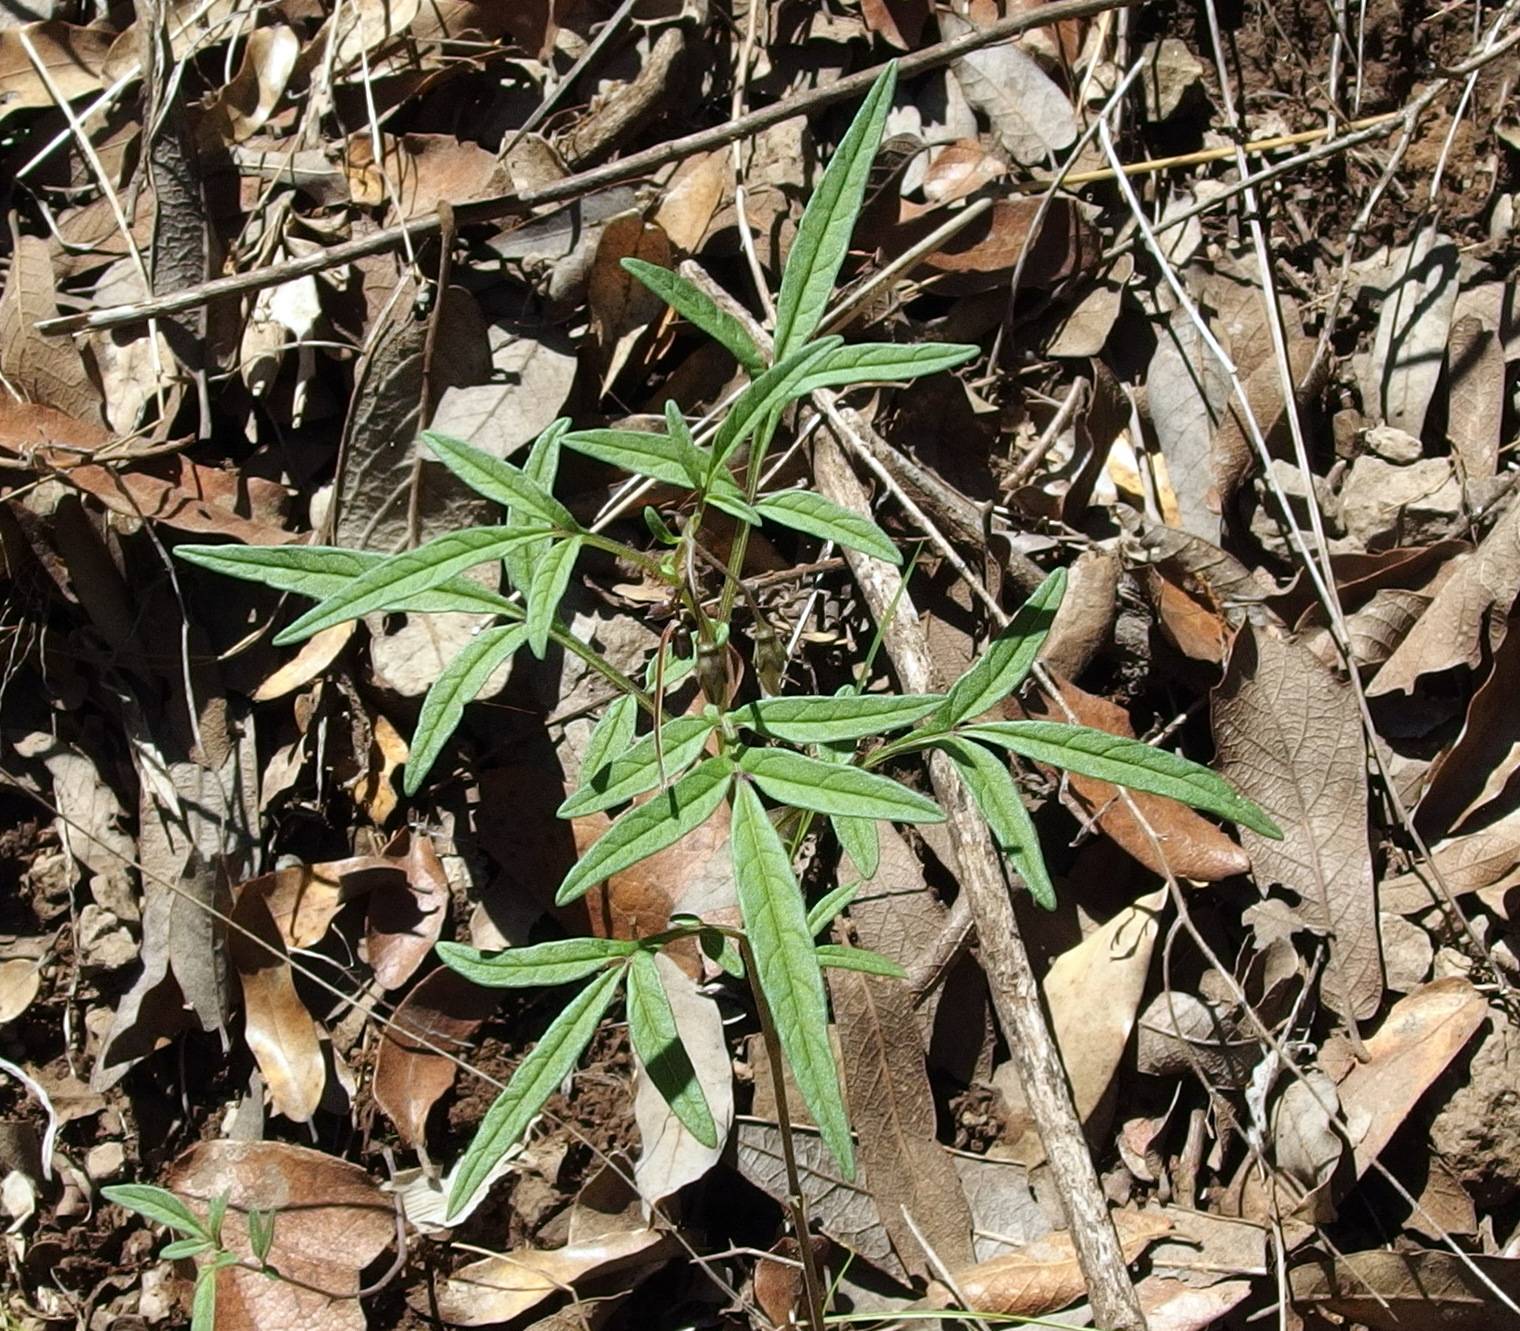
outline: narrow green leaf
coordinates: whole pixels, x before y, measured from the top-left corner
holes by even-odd
[[[246,1221],[250,1247],[255,1259],[261,1263],[266,1263],[273,1243],[278,1212],[274,1210],[260,1210],[255,1208],[248,1211]]]
[[[807,912],[807,923],[810,934],[815,937],[833,921],[849,904],[859,891],[860,883],[856,882],[836,887],[819,899]]]
[[[707,461],[703,459],[703,472],[693,479],[688,470],[689,460],[676,442],[666,435],[641,431],[610,429],[589,429],[565,435],[564,444],[575,451],[630,472],[683,488],[700,484]]]
[[[552,544],[543,554],[533,571],[527,594],[527,630],[528,644],[535,657],[544,659],[557,608],[566,591],[582,542],[578,535]]]
[[[874,877],[879,866],[880,856],[879,836],[875,820],[834,815],[831,822],[841,847],[862,877],[868,879]]]
[[[886,533],[871,519],[839,506],[816,492],[798,489],[762,496],[756,500],[755,507],[764,518],[779,524],[872,556],[895,566],[901,566],[901,555]]]
[[[615,758],[624,755],[634,742],[638,713],[637,699],[629,693],[618,697],[607,707],[588,740],[582,759],[582,773],[594,775]]]
[[[980,353],[980,348],[971,344],[933,344],[856,343],[842,346],[821,361],[802,382],[799,392],[804,395],[820,388],[836,388],[858,383],[906,380],[946,370],[970,360]]]
[[[522,467],[523,475],[545,492],[550,492],[556,479],[563,437],[570,427],[570,419],[562,417],[551,423],[535,440]],[[547,539],[516,548],[507,553],[504,559],[511,585],[520,591],[529,585],[532,572],[548,543]],[[536,525],[521,508],[508,508],[506,525],[517,527]]]
[[[214,1245],[207,1238],[186,1238],[169,1242],[159,1252],[159,1258],[167,1260],[179,1260],[195,1256],[210,1250]]]
[[[784,1053],[806,1106],[846,1178],[854,1178],[853,1146],[828,1030],[828,1016],[823,984],[804,905],[787,852],[753,788],[744,781],[735,787],[730,838],[737,893],[756,973]]]
[[[1067,571],[1059,568],[1046,578],[972,666],[951,687],[944,704],[929,724],[945,730],[968,718],[983,714],[1022,685],[1035,661],[1053,622],[1066,589]]]
[[[564,818],[577,817],[613,807],[656,787],[661,780],[659,759],[662,753],[667,779],[675,778],[700,755],[717,721],[705,716],[682,716],[666,722],[661,730],[660,753],[657,752],[653,735],[646,736],[598,771],[558,807],[557,816]]]
[[[578,898],[594,885],[669,846],[705,821],[725,798],[732,781],[733,763],[724,756],[706,760],[669,788],[620,816],[567,874],[555,898],[558,906]]]
[[[217,1295],[217,1283],[221,1267],[227,1263],[213,1263],[198,1272],[193,1293],[191,1331],[215,1331]]]
[[[511,509],[516,514],[532,518],[551,528],[563,531],[576,531],[578,527],[569,511],[536,482],[530,479],[518,468],[465,442],[427,430],[422,436],[433,452],[461,481],[481,495]]]
[[[1005,759],[980,745],[959,739],[947,738],[936,742],[960,771],[1000,847],[1013,863],[1037,904],[1048,911],[1056,908],[1055,890],[1044,861],[1038,835]]]
[[[768,796],[782,803],[824,814],[879,819],[905,823],[932,823],[944,821],[944,814],[933,801],[888,778],[850,766],[843,766],[807,757],[782,749],[747,749],[738,764]]]
[[[372,570],[388,557],[381,552],[317,546],[179,545],[175,550],[176,556],[198,566],[243,580],[261,583],[278,591],[294,593],[321,601],[338,593],[356,578]],[[456,578],[416,595],[393,607],[399,611],[422,613],[461,612],[501,614],[521,618],[521,609],[500,595],[468,579]]]
[[[816,946],[815,952],[819,966],[823,968],[851,970],[896,979],[905,979],[907,973],[901,965],[882,954],[863,948],[830,944],[821,944]]]
[[[736,488],[731,489],[714,486],[708,489],[708,503],[713,507],[731,516],[756,526],[761,525],[762,517],[758,510],[747,503]]]
[[[458,943],[438,942],[435,949],[441,960],[450,968],[478,985],[494,988],[512,988],[561,985],[592,975],[608,963],[635,953],[640,947],[636,941],[580,937],[487,953]]]
[[[752,382],[740,395],[729,410],[713,441],[709,477],[725,463],[737,448],[768,416],[779,411],[798,396],[797,387],[819,361],[842,343],[842,338],[832,337],[812,343],[771,367]]]
[[[534,1117],[578,1063],[611,1002],[624,972],[620,968],[608,969],[584,988],[559,1014],[529,1054],[521,1061],[509,1084],[487,1112],[458,1167],[449,1199],[448,1218],[462,1208],[497,1162],[523,1135]]]
[[[515,545],[537,538],[542,532],[501,527],[482,527],[447,533],[416,548],[386,557],[356,577],[349,579],[340,589],[311,608],[274,638],[276,646],[301,641],[331,626],[380,610],[394,610],[411,598],[433,589],[466,569],[496,559]]]
[[[526,628],[519,623],[486,629],[476,635],[445,667],[428,691],[421,708],[405,767],[404,790],[408,797],[416,793],[445,745],[459,725],[466,704],[474,698],[500,664],[517,651],[527,636]]]
[[[622,266],[681,315],[729,350],[751,376],[762,372],[766,363],[764,357],[740,322],[721,308],[702,290],[675,272],[629,256],[621,260]]]
[[[1258,805],[1238,793],[1218,775],[1206,767],[1144,743],[1091,728],[1044,721],[1015,721],[973,726],[961,732],[966,736],[1012,750],[1026,758],[1124,787],[1167,797],[1249,828],[1274,839],[1281,839],[1282,831]]]
[[[673,1010],[653,955],[644,950],[634,954],[628,973],[627,1013],[632,1046],[653,1083],[682,1124],[706,1147],[716,1150],[719,1135],[704,1093],[678,1031]]]
[[[668,434],[680,453],[692,488],[700,488],[708,471],[708,458],[705,452],[697,445],[683,414],[673,400],[667,400],[665,407],[665,417]]]
[[[909,726],[942,702],[943,695],[840,694],[832,696],[798,695],[762,699],[745,705],[728,714],[732,721],[769,737],[797,744],[820,744],[857,739]]]
[[[846,253],[890,108],[896,83],[897,67],[895,62],[888,65],[867,95],[807,205],[785,265],[778,299],[774,343],[779,361],[807,342],[818,328]]]
[[[103,1187],[100,1192],[106,1200],[129,1209],[161,1225],[196,1238],[209,1240],[209,1232],[201,1220],[193,1214],[175,1194],[157,1186],[145,1184],[121,1184]]]

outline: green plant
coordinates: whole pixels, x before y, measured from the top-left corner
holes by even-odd
[[[962,772],[993,834],[1041,906],[1053,907],[1055,893],[1005,752],[1177,800],[1275,836],[1272,821],[1208,769],[1135,741],[1080,727],[1039,721],[979,722],[978,718],[1025,682],[1065,590],[1065,572],[1053,572],[973,666],[942,696],[868,692],[868,674],[837,696],[765,696],[737,703],[741,660],[732,635],[745,542],[752,527],[773,522],[898,565],[900,552],[880,526],[807,490],[761,491],[762,465],[785,408],[818,389],[928,374],[956,366],[978,353],[974,346],[857,344],[816,336],[845,254],[894,89],[894,69],[874,85],[805,211],[778,293],[773,356],[700,288],[674,273],[629,259],[624,266],[690,321],[728,348],[751,378],[707,440],[698,440],[672,405],[663,432],[548,428],[518,468],[456,440],[425,433],[429,448],[460,479],[507,510],[503,525],[449,533],[395,556],[332,548],[180,546],[179,556],[203,566],[317,601],[274,640],[286,644],[375,611],[489,611],[505,622],[480,634],[438,679],[422,706],[404,786],[414,793],[485,678],[523,645],[541,657],[551,641],[580,656],[620,691],[597,722],[584,762],[584,780],[558,810],[566,818],[627,806],[566,875],[556,897],[563,904],[679,840],[728,804],[732,861],[744,928],[724,930],[697,918],[677,918],[663,934],[635,941],[577,938],[486,955],[459,944],[439,943],[442,961],[480,984],[501,987],[586,983],[553,1022],[486,1115],[455,1176],[450,1212],[459,1210],[579,1060],[619,990],[624,988],[632,1045],[674,1112],[698,1139],[716,1145],[716,1127],[677,1031],[652,954],[691,936],[722,966],[749,983],[765,1034],[785,1057],[812,1118],[845,1175],[853,1174],[853,1146],[829,1037],[823,967],[901,975],[892,961],[863,950],[813,941],[850,900],[851,889],[832,891],[809,910],[793,871],[794,856],[816,817],[826,818],[861,876],[876,871],[878,822],[932,823],[945,817],[934,801],[885,773],[904,760],[937,748]],[[589,547],[616,554],[670,589],[695,648],[679,657],[663,641],[639,685],[570,634],[555,614],[579,553]],[[690,493],[678,531],[646,509],[656,555],[586,528],[551,494],[562,450],[568,448]],[[785,665],[763,616],[751,605],[754,674],[774,693]],[[704,517],[717,509],[739,524],[726,567],[701,545]],[[665,717],[665,697],[692,673],[706,702],[698,714]],[[460,577],[470,568],[500,560],[521,603]],[[725,571],[713,613],[694,573],[699,557]],[[641,710],[652,726],[638,737]]]
[[[191,1331],[214,1331],[217,1275],[222,1269],[232,1266],[248,1266],[272,1278],[280,1278],[267,1259],[273,1243],[276,1217],[274,1212],[249,1211],[247,1218],[247,1230],[254,1263],[246,1263],[224,1244],[222,1230],[230,1198],[225,1192],[211,1200],[204,1220],[194,1214],[173,1192],[145,1183],[105,1186],[101,1191],[106,1200],[122,1206],[183,1236],[167,1243],[159,1255],[172,1261],[210,1254],[209,1259],[198,1267],[193,1297]]]

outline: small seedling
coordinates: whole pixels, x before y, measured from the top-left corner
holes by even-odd
[[[662,934],[638,940],[576,938],[489,954],[451,942],[437,945],[444,963],[483,986],[584,985],[555,1019],[484,1118],[455,1175],[449,1213],[458,1213],[578,1062],[619,991],[623,991],[633,1049],[678,1118],[697,1139],[715,1147],[717,1128],[678,1032],[653,954],[691,936],[725,969],[748,983],[764,1029],[779,1045],[812,1119],[845,1176],[854,1176],[854,1149],[829,1034],[823,967],[901,976],[893,961],[861,949],[814,942],[849,900],[849,890],[831,892],[809,910],[792,862],[814,819],[824,818],[862,877],[877,870],[877,823],[934,823],[945,817],[932,799],[889,775],[937,749],[963,774],[996,841],[1039,904],[1052,909],[1055,892],[1007,755],[1164,796],[1276,837],[1272,820],[1210,770],[1140,742],[1072,724],[980,719],[1026,682],[1063,595],[1066,574],[1054,571],[947,694],[911,695],[869,691],[865,671],[855,688],[832,696],[778,694],[786,663],[757,608],[745,602],[756,650],[749,666],[772,695],[737,702],[743,664],[733,633],[745,544],[751,528],[773,524],[899,565],[900,551],[878,524],[807,489],[762,490],[763,464],[786,407],[817,390],[873,381],[900,381],[953,368],[979,353],[970,345],[849,344],[818,332],[851,236],[894,90],[895,68],[875,83],[809,203],[783,271],[771,354],[704,291],[678,274],[629,259],[626,269],[734,355],[750,381],[706,437],[696,438],[673,405],[660,432],[549,426],[518,467],[437,433],[423,436],[434,455],[468,486],[505,508],[501,525],[451,532],[398,555],[325,547],[180,546],[181,559],[317,601],[274,640],[292,644],[339,623],[377,612],[489,612],[502,622],[478,635],[445,669],[423,702],[406,771],[405,790],[416,792],[481,686],[508,657],[525,647],[541,658],[551,642],[580,657],[620,692],[601,714],[584,759],[584,780],[558,810],[564,818],[622,809],[559,884],[560,905],[676,843],[728,805],[741,930],[683,916]],[[572,635],[556,614],[576,562],[584,549],[609,551],[665,586],[694,648],[681,657],[663,642],[638,684]],[[565,448],[687,492],[679,526],[646,509],[654,554],[585,528],[551,492]],[[720,594],[710,599],[698,583],[704,521],[713,510],[738,523]],[[666,696],[693,675],[706,702],[696,714],[666,716]],[[474,566],[502,563],[513,595],[497,594],[461,576]]]
[[[168,1242],[160,1252],[162,1258],[173,1260],[207,1257],[198,1267],[192,1303],[191,1331],[215,1331],[217,1273],[230,1266],[249,1265],[228,1249],[223,1240],[223,1226],[230,1196],[224,1192],[210,1201],[204,1221],[192,1212],[173,1192],[148,1184],[126,1184],[103,1187],[102,1194],[107,1200],[135,1212],[183,1236]],[[267,1262],[274,1238],[275,1212],[250,1211],[247,1216],[247,1231],[255,1269],[275,1279],[279,1275]]]

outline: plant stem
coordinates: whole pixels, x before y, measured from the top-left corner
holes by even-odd
[[[788,1201],[798,1242],[810,1331],[824,1331],[823,1286],[813,1249],[805,1199],[795,1157],[792,1131],[779,1037],[759,979],[754,955],[747,937],[741,934],[738,939],[745,965],[745,972],[755,1003],[769,1062],[789,1195]]]

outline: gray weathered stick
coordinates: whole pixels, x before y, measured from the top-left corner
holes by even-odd
[[[1146,1324],[1071,1096],[1066,1076],[1043,1010],[1039,988],[1017,925],[999,856],[967,787],[950,761],[938,752],[930,760],[931,781],[948,818],[948,829],[980,943],[980,956],[994,1003],[1055,1180],[1098,1325],[1117,1331],[1144,1331]],[[881,562],[848,550],[845,556],[876,620],[883,625],[883,643],[906,690],[931,693],[938,686],[921,622],[896,570]],[[869,515],[869,501],[837,441],[820,431],[813,455],[819,493],[853,511]]]

